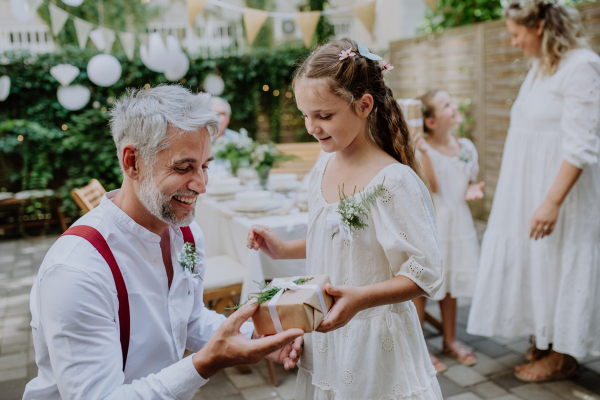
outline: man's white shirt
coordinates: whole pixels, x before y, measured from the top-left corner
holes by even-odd
[[[194,368],[191,356],[181,359],[185,350],[199,351],[224,320],[223,316],[205,308],[203,301],[203,281],[196,286],[185,275],[178,261],[184,243],[181,229],[170,227],[170,243],[173,268],[173,281],[169,289],[160,246],[160,237],[135,222],[112,202],[118,191],[112,191],[103,197],[99,206],[78,220],[74,225],[88,225],[98,230],[106,240],[121,270],[128,292],[130,311],[130,342],[125,371],[123,373],[119,328],[117,291],[110,268],[104,259],[87,240],[76,236],[64,236],[57,240],[44,258],[31,293],[30,307],[38,376],[27,384],[23,399],[191,399],[198,387],[207,382]],[[204,236],[197,223],[190,225],[195,240],[196,248],[202,260],[196,270],[203,279],[205,273]],[[240,330],[249,339],[254,329],[252,323],[245,323]]]

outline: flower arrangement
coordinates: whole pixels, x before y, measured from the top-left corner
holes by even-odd
[[[240,133],[241,137],[239,139],[233,140],[225,138],[220,139],[217,143],[214,144],[214,149],[213,153],[216,158],[228,160],[230,163],[232,175],[236,175],[238,169],[246,163],[250,163],[252,153],[255,147],[255,142],[249,137],[245,129],[240,129]]]
[[[385,178],[384,181],[376,186],[372,190],[361,192],[359,199],[356,195],[356,188],[351,196],[346,196],[344,192],[344,186],[340,190],[340,201],[337,209],[337,213],[327,215],[327,227],[333,239],[337,233],[340,233],[342,240],[352,240],[353,235],[359,230],[369,226],[361,219],[368,216],[370,209],[375,203],[377,199],[383,195]]]
[[[265,187],[267,182],[270,169],[277,165],[278,163],[295,159],[297,157],[290,155],[286,155],[276,148],[273,142],[270,142],[266,144],[255,144],[254,148],[250,155],[251,164],[251,168],[255,169],[258,173],[261,186]]]
[[[189,242],[185,242],[179,258],[179,263],[184,271],[184,275],[187,280],[188,288],[188,295],[190,294],[190,290],[189,285],[191,280],[193,285],[197,286],[198,282],[196,278],[202,279],[199,274],[194,271],[196,265],[200,262],[201,258],[195,250],[195,245]]]

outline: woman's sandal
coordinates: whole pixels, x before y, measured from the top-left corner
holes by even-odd
[[[565,367],[565,359],[570,356],[562,354],[558,362],[548,356],[542,358],[536,361],[520,366],[520,368],[514,372],[514,377],[520,381],[529,383],[534,382],[543,382],[567,379],[577,374],[578,370],[578,365],[577,361],[573,359],[573,364],[569,367]],[[539,376],[537,377],[529,377],[526,373],[530,371],[537,372]]]
[[[447,366],[444,364],[436,357],[431,353],[429,353],[430,359],[434,367],[438,373],[442,373],[446,371],[447,370]]]
[[[455,340],[450,345],[444,341],[443,346],[442,352],[457,360],[460,363],[466,366],[470,366],[475,365],[477,361],[473,352],[459,342]]]
[[[534,343],[530,348],[528,348],[525,355],[525,359],[530,362],[534,362],[543,358],[550,354],[551,350],[551,348],[545,350],[541,350],[537,348]]]

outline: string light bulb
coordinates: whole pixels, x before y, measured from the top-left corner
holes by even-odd
[[[65,131],[69,128],[68,127],[66,124],[63,124],[61,127],[62,130]]]
[[[269,86],[268,85],[264,85],[263,87],[263,91],[267,92],[269,90]]]
[[[279,90],[274,90],[273,93],[274,96],[279,96],[280,93]]]
[[[23,141],[24,139],[25,138],[21,135],[18,135],[17,139],[19,140],[17,141]]]

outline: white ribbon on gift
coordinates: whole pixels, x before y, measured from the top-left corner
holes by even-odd
[[[310,289],[315,291],[318,296],[324,316],[326,316],[328,312],[321,288],[317,285],[306,285],[308,284],[297,285],[294,281],[302,277],[296,276],[287,281],[280,278],[276,278],[272,280],[270,287],[263,289],[265,291],[275,288],[280,289],[271,299],[268,304],[268,308],[275,328],[277,333],[283,332],[283,328],[276,309],[276,303],[284,292],[290,290],[295,290]]]
[[[352,233],[349,225],[343,222],[342,221],[342,217],[339,213],[335,212],[336,213],[329,213],[326,218],[326,224],[327,230],[330,236],[339,233],[342,240],[348,240],[352,243]]]

